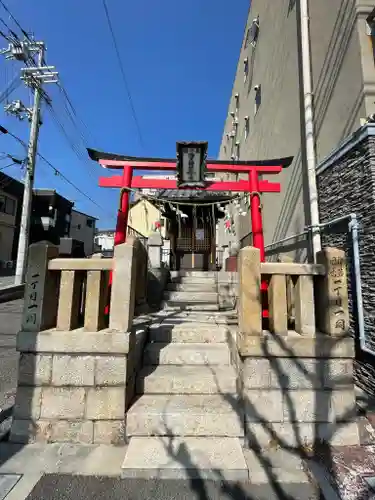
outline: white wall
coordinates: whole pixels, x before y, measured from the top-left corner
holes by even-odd
[[[69,236],[75,239],[84,243],[84,250],[86,255],[91,255],[94,250],[94,240],[96,221],[95,219],[80,212],[72,210],[71,223],[70,228],[70,232]]]

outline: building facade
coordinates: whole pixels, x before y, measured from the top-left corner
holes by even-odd
[[[94,240],[96,232],[96,218],[79,211],[73,209],[71,215],[70,229],[69,236],[75,240],[83,242],[84,248],[84,252],[86,256],[92,255],[94,252]]]
[[[159,229],[163,238],[165,237],[165,218],[163,217],[160,209],[150,201],[146,199],[139,199],[132,204],[131,204],[128,217],[128,224],[137,232],[146,238],[153,232],[158,229]]]
[[[266,245],[292,235],[301,233],[309,222],[309,203],[306,176],[304,118],[299,0],[252,0],[246,25],[235,78],[220,148],[219,160],[250,160],[294,156],[293,164],[278,176],[282,189],[281,194],[263,194],[262,201]],[[374,36],[372,17],[373,2],[365,2],[358,0],[313,0],[309,2],[312,68],[317,158],[319,163],[375,111],[375,93]],[[235,234],[225,234],[222,225],[219,230],[219,244],[224,246],[229,244],[251,242],[251,217],[239,217],[234,214],[235,224]]]
[[[56,245],[60,245],[60,239],[69,236],[72,210],[74,203],[59,194],[54,190],[48,189],[33,189],[32,209],[30,233],[30,243],[46,240]]]
[[[13,267],[13,263],[16,258],[19,235],[20,221],[22,208],[23,184],[0,171],[0,264],[2,271],[6,270]]]

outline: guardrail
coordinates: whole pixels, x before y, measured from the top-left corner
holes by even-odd
[[[10,285],[0,288],[0,303],[2,303],[23,298],[24,294],[25,286],[24,284],[20,285]]]

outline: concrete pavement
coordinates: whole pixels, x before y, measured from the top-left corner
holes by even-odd
[[[306,500],[319,497],[311,497],[311,490],[307,485],[294,484],[286,486],[283,496],[278,495],[270,485],[258,485],[197,480],[150,480],[134,479],[120,480],[111,478],[95,477],[85,478],[81,477],[52,475],[43,477],[30,494],[26,500],[77,500],[82,499],[121,500],[127,499],[136,500],[212,500],[226,499],[245,500],[275,500],[280,498]]]
[[[35,444],[25,446],[6,443],[1,443],[0,448],[0,500],[5,490],[1,491],[1,478],[7,476],[7,483],[13,481],[14,486],[4,498],[8,500],[39,500],[48,498],[50,500],[83,500],[95,498],[112,500],[129,499],[135,500],[154,499],[168,500],[177,499],[197,499],[201,500],[216,499],[285,499],[314,500],[319,498],[315,488],[310,484],[309,479],[302,469],[299,460],[285,452],[278,450],[268,455],[272,462],[272,470],[266,470],[252,454],[247,455],[250,481],[235,482],[218,480],[211,481],[189,477],[185,479],[160,479],[120,478],[122,464],[125,456],[126,446],[54,444],[47,445]],[[286,463],[289,471],[283,479]]]
[[[16,337],[20,327],[23,302],[22,300],[14,301],[0,304],[0,409],[11,402],[17,383],[17,372],[18,354],[16,351]]]
[[[0,288],[9,286],[14,284],[15,278],[15,276],[1,276],[0,279]]]
[[[13,404],[17,385],[18,355],[16,349],[16,339],[17,333],[20,327],[23,303],[22,299],[15,301],[0,304],[0,412]],[[9,420],[3,424],[0,424],[0,436],[9,426]]]

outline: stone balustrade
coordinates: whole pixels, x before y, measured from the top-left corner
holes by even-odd
[[[259,251],[251,246],[240,250],[238,269],[238,310],[239,322],[236,342],[238,353],[237,364],[242,387],[248,443],[252,446],[271,446],[275,436],[287,445],[300,448],[321,441],[337,444],[359,444],[358,428],[355,419],[355,399],[353,377],[354,339],[348,335],[349,324],[346,259],[343,251],[329,247],[320,252],[315,265],[288,262],[270,263],[261,263]],[[265,302],[268,307],[268,318],[264,318],[262,312]]]
[[[135,327],[134,314],[137,305],[145,301],[147,270],[147,253],[139,240],[129,238],[127,243],[116,246],[113,259],[95,257],[88,259],[58,259],[58,248],[45,242],[30,245],[29,262],[25,290],[25,302],[21,328],[17,340],[17,348],[20,353],[17,394],[10,440],[16,442],[42,441],[47,442],[120,443],[125,441],[124,423],[126,410],[134,394],[136,374],[140,366],[143,349],[147,334],[147,324],[140,319]],[[112,284],[108,286],[110,271],[112,271]],[[109,304],[109,315],[105,307]]]

